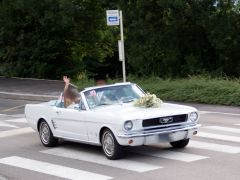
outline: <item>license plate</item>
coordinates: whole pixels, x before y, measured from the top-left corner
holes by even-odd
[[[183,139],[185,139],[187,136],[188,132],[186,131],[180,131],[178,132],[174,132],[169,134],[169,137],[170,141],[177,141]]]

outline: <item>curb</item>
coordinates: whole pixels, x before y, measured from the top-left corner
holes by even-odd
[[[1,92],[0,90],[0,98],[9,99],[23,100],[38,101],[49,101],[55,99],[59,98],[58,97],[58,96],[47,95],[43,95],[27,94],[19,93],[5,92]]]
[[[0,76],[0,78],[11,79],[26,80],[42,81],[59,82],[61,83],[64,81],[62,80],[49,79],[45,79],[33,78],[29,78],[15,77],[10,77]]]

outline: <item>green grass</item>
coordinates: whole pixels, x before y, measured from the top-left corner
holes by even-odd
[[[217,78],[213,78],[202,76],[197,76],[181,79],[163,79],[155,77],[145,78],[140,79],[135,77],[128,77],[130,82],[136,83],[146,91],[152,93],[156,94],[157,96],[163,100],[171,101],[190,102],[212,104],[227,105],[240,106],[240,79],[229,80],[225,79]],[[80,88],[94,85],[94,81],[90,80],[75,81]],[[118,80],[109,80],[108,83],[110,84],[115,82],[119,82],[122,80]]]

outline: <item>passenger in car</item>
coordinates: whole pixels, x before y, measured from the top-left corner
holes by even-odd
[[[80,99],[80,94],[79,96],[78,88],[72,84],[70,82],[70,78],[66,77],[68,76],[63,76],[63,80],[65,84],[64,89],[63,95],[64,101],[64,107],[67,108],[74,108],[74,105],[79,103]]]
[[[94,78],[96,87],[97,86],[101,86],[106,85],[106,77],[102,75],[98,75],[94,76]]]

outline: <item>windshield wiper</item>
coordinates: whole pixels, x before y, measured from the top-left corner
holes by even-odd
[[[122,102],[123,103],[129,103],[134,101],[134,99],[132,98],[125,98],[127,99],[123,99]]]
[[[132,100],[124,101],[122,102],[125,103],[129,103],[134,101],[133,98]]]
[[[113,104],[106,103],[102,103],[97,105],[98,106],[103,106],[107,105],[111,105]]]

